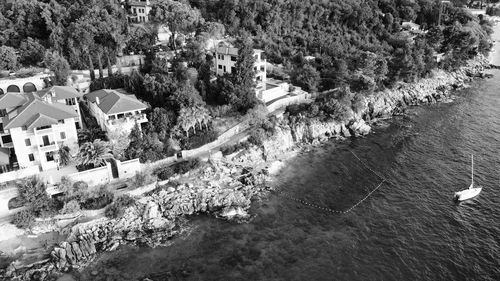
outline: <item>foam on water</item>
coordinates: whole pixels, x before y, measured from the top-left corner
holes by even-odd
[[[239,225],[203,216],[194,219],[195,230],[189,236],[175,239],[170,247],[152,249],[128,247],[104,255],[93,265],[82,273],[74,276],[86,280],[136,280],[147,277],[156,280],[500,280],[500,158],[500,79],[495,78],[474,83],[469,89],[459,93],[453,103],[412,108],[408,116],[393,119],[388,127],[374,129],[374,133],[363,139],[328,144],[316,151],[300,155],[285,168],[280,176],[284,189],[295,197],[333,209],[345,209],[364,196],[381,181],[369,171],[348,151],[352,150],[362,159],[390,181],[352,212],[344,215],[333,215],[275,195],[265,202],[255,204],[252,211],[258,215],[251,223]],[[470,154],[475,156],[475,183],[483,186],[483,193],[474,200],[458,204],[452,203],[453,192],[466,188],[470,183]],[[91,271],[98,271],[99,275],[90,277]]]

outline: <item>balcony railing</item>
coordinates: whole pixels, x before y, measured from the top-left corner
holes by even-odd
[[[48,129],[43,129],[39,130],[35,129],[34,132],[36,134],[41,135],[48,134],[53,132],[53,129],[51,128],[46,128]]]
[[[40,151],[44,152],[53,151],[58,149],[57,144],[55,142],[51,142],[48,144],[41,144],[40,147]]]
[[[56,145],[53,141],[51,144],[47,145],[40,145],[40,150],[41,152],[45,152],[54,151],[58,149],[57,143]]]
[[[127,116],[123,118],[116,119],[110,120],[112,119],[107,120],[107,125],[114,126],[114,125],[118,125],[129,122],[143,122],[147,121],[147,119],[146,114],[137,114],[135,115]]]
[[[14,148],[13,142],[11,141],[12,142],[4,143],[3,142],[3,147],[6,148]]]

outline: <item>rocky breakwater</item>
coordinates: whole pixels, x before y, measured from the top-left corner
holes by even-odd
[[[49,259],[21,268],[16,268],[15,263],[11,264],[3,276],[15,280],[48,280],[48,276],[71,270],[77,270],[84,267],[95,259],[100,252],[111,251],[124,244],[143,245],[153,247],[167,243],[172,237],[189,229],[187,222],[187,216],[203,213],[210,213],[222,218],[241,220],[249,217],[247,211],[250,206],[252,199],[266,195],[268,190],[263,184],[265,177],[262,173],[253,173],[247,169],[240,168],[236,166],[219,163],[210,163],[196,171],[188,172],[188,176],[178,176],[172,181],[163,186],[159,186],[151,195],[137,199],[133,205],[127,208],[121,217],[114,219],[104,218],[74,226],[71,230],[68,240],[57,245],[52,251]]]

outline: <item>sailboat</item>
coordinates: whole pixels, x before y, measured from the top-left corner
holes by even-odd
[[[454,198],[458,201],[463,201],[472,198],[476,196],[481,192],[482,188],[483,187],[474,187],[474,171],[473,158],[473,154],[472,156],[472,174],[471,179],[472,177],[471,183],[468,189],[463,190],[455,193]]]

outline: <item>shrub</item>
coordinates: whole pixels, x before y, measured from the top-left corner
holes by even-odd
[[[179,163],[174,165],[174,171],[179,174],[183,174],[200,166],[201,165],[201,161],[197,158],[193,159],[190,159]]]
[[[267,135],[264,129],[263,128],[253,129],[248,139],[248,142],[255,145],[260,146],[264,145],[263,144],[263,142],[267,137]]]
[[[306,111],[310,108],[310,104],[294,104],[287,106],[285,112],[289,114],[291,116],[297,116],[297,115]]]
[[[116,218],[121,217],[124,213],[126,208],[127,208],[135,203],[134,199],[128,195],[123,195],[119,197],[118,197],[115,202],[114,202],[106,208],[105,212],[105,216],[109,218]]]
[[[221,150],[221,151],[224,156],[227,155],[228,155],[240,150],[249,148],[251,144],[250,143],[249,141],[244,141],[231,145],[222,147]]]
[[[60,214],[69,214],[77,212],[79,212],[81,209],[79,202],[75,200],[72,200],[64,204],[63,208],[60,210]]]
[[[19,228],[23,228],[24,229],[32,227],[35,221],[35,214],[30,210],[23,210],[19,212],[15,214],[14,214],[13,218],[11,222]]]
[[[77,202],[81,202],[88,190],[88,184],[85,182],[81,181],[73,182],[68,179],[69,178],[64,177],[62,178],[61,179],[61,183],[59,184],[59,188],[64,194],[63,201],[66,203],[72,200],[76,200]]]
[[[173,168],[169,166],[160,168],[157,170],[155,172],[157,176],[160,180],[166,180],[175,175],[175,172]]]
[[[113,201],[113,197],[114,197],[113,193],[108,190],[106,186],[101,186],[97,191],[89,192],[85,193],[84,197],[82,199],[81,207],[84,209],[91,210],[95,210],[103,208],[108,205]]]
[[[144,186],[153,182],[156,181],[156,177],[151,174],[153,173],[149,170],[144,170],[142,171],[137,172],[132,180],[132,182],[133,186],[138,187]]]
[[[201,165],[201,161],[200,160],[196,158],[197,159],[191,159],[181,162],[178,163],[171,166],[166,166],[159,168],[154,172],[160,180],[166,180],[175,175],[176,174],[183,174],[189,171],[199,167]]]
[[[182,141],[181,139],[182,148],[186,150],[187,149],[195,149],[200,147],[208,143],[212,142],[216,140],[218,136],[217,132],[210,128],[209,130],[199,131],[197,131],[195,135],[190,135],[189,138],[183,137]]]
[[[54,201],[46,192],[46,184],[39,178],[35,176],[29,178],[23,179],[16,183],[19,193],[19,197],[29,210],[37,217],[50,215],[54,213],[56,208]]]

